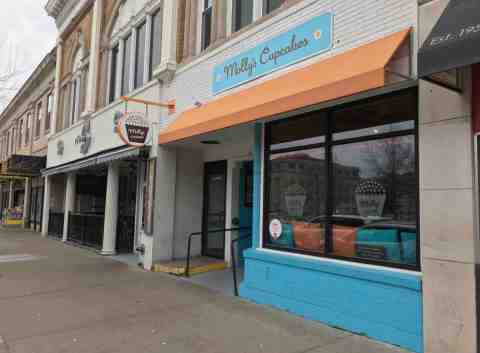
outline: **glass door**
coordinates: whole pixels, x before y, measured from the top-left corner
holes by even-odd
[[[225,161],[205,163],[204,194],[203,229],[202,245],[202,251],[203,255],[217,258],[224,259],[225,247],[225,232],[221,230],[225,229],[226,203],[226,192],[227,162]]]

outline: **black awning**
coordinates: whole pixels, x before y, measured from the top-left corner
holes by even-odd
[[[430,34],[420,50],[418,56],[418,65],[419,77],[423,77],[480,62],[480,0],[451,0]]]
[[[12,155],[8,160],[6,164],[6,170],[3,171],[8,174],[26,175],[31,176],[40,175],[40,171],[46,166],[46,156]]]

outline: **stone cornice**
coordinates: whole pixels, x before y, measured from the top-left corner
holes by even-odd
[[[68,0],[48,0],[47,4],[45,5],[45,9],[49,16],[53,17],[56,20],[62,11],[66,4]]]

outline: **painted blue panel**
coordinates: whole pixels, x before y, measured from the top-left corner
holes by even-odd
[[[247,186],[246,179],[248,175],[249,170],[252,170],[253,166],[253,162],[243,162],[240,169],[239,188],[239,226],[242,228],[250,228],[251,230],[253,215],[252,211],[253,207],[253,204],[248,205],[245,201],[246,193],[249,192],[246,188]],[[252,247],[252,238],[249,239],[241,240],[237,243],[237,258],[239,262],[239,265],[243,266],[244,258],[243,254],[245,250]],[[241,232],[241,236],[251,232]],[[253,188],[253,183],[249,186]],[[250,192],[254,192],[251,189]]]
[[[309,319],[319,321],[389,343],[397,345],[419,353],[423,352],[423,336],[421,278],[414,274],[350,265],[346,263],[322,261],[267,251],[251,249],[245,253],[245,279],[240,288],[241,296],[258,303],[270,305],[295,313]]]
[[[329,12],[312,19],[305,23],[261,44],[250,50],[234,57],[215,67],[214,71],[212,92],[216,94],[260,77],[272,72],[319,54],[328,51],[332,48],[333,22],[333,15]]]

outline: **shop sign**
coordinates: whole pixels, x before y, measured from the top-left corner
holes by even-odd
[[[213,87],[213,93],[216,94],[253,80],[262,76],[311,57],[328,51],[332,49],[333,25],[333,13],[325,13],[295,28],[257,46],[246,52],[232,58],[219,65],[214,68]]]
[[[136,112],[126,112],[116,123],[116,130],[123,142],[130,146],[139,147],[143,147],[148,143],[151,132],[151,125],[149,121],[146,117],[144,113]]]
[[[80,150],[81,154],[86,155],[88,152],[90,148],[92,139],[91,131],[91,127],[90,120],[86,120],[83,125],[82,127],[81,134],[76,137],[75,140],[75,145],[80,145]]]

